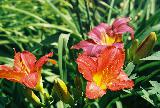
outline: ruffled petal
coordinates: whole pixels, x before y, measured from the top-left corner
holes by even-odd
[[[94,83],[92,82],[87,82],[86,91],[86,97],[88,97],[90,99],[95,99],[101,97],[105,94],[106,94],[106,91],[101,89],[101,88]]]
[[[124,44],[122,43],[117,43],[119,42],[113,44],[113,46],[115,46],[117,48],[124,49]]]
[[[36,63],[36,67],[35,65],[36,71],[38,71],[39,72],[44,64],[50,59],[48,58],[53,56],[53,52],[49,52],[51,53],[47,54],[39,59]]]
[[[128,25],[128,23],[130,20],[130,18],[126,17],[128,18],[120,18],[115,20],[112,25],[112,31],[113,31],[115,35],[121,35],[121,37],[123,33],[129,32],[131,35],[132,40],[134,37],[134,31],[132,27]]]
[[[0,70],[8,71],[12,71],[14,69],[10,67],[5,65],[0,65]]]
[[[134,37],[134,32],[133,28],[127,25],[121,25],[119,28],[115,29],[114,30],[114,31],[116,35],[122,35],[124,33],[129,32],[131,35],[132,40]]]
[[[17,71],[21,71],[22,69],[21,57],[21,53],[20,52],[16,53],[15,51],[14,62],[14,70]]]
[[[20,80],[25,76],[25,73],[17,72],[13,70],[7,69],[3,69],[5,70],[0,70],[0,78],[4,78],[11,81],[15,82],[19,82],[20,84]]]
[[[25,68],[29,74],[30,73],[34,71],[34,70],[36,59],[36,57],[31,53],[27,51],[23,51],[21,54],[21,59],[23,63],[23,64],[25,67]]]
[[[100,45],[96,44],[91,40],[84,40],[86,41],[82,41],[75,45],[70,48],[73,49],[83,49],[84,52],[82,53],[87,55],[90,56],[97,56],[101,51],[107,47],[106,45]]]
[[[106,29],[110,27],[108,24],[104,23],[100,23],[100,24],[92,29],[88,34],[90,38],[94,40],[94,42],[98,43],[96,44],[101,44],[106,35]]]
[[[103,50],[98,58],[98,70],[96,71],[101,72],[104,70],[108,68],[110,68],[112,73],[113,73],[114,70],[119,70],[123,67],[125,58],[125,55],[124,50],[115,46],[108,46],[107,48]]]
[[[115,91],[127,88],[133,88],[134,84],[134,82],[130,79],[128,77],[126,73],[122,70],[121,69],[119,76],[115,79],[114,79],[109,83],[107,87],[108,87],[108,89],[112,90],[110,91]]]
[[[87,50],[86,47],[92,46],[96,44],[93,40],[89,39],[87,40],[80,41],[78,44],[72,46],[71,49],[75,49],[80,50],[78,49],[83,49],[84,51]]]
[[[107,48],[102,51],[98,58],[98,61],[97,72],[93,74],[93,80],[97,85],[98,86],[103,89],[107,88],[106,85],[107,84],[114,79],[118,77],[119,73],[119,70],[121,70],[123,66],[124,62],[125,55],[124,51],[120,48],[118,48],[114,46],[108,46]]]
[[[30,88],[35,88],[39,80],[38,79],[38,73],[36,72],[32,73],[31,73],[27,75],[22,79],[21,78],[21,83]]]
[[[89,81],[93,80],[92,79],[92,73],[96,72],[97,70],[97,65],[96,58],[93,58],[83,54],[80,54],[77,59],[76,61],[78,65],[78,69],[80,73],[82,73],[84,78]]]
[[[114,21],[112,25],[114,29],[115,28],[119,28],[119,26],[123,25],[127,25],[127,24],[130,20],[130,18],[128,17],[124,18],[119,18]]]

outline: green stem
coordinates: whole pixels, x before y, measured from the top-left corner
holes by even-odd
[[[128,94],[120,95],[121,96],[114,99],[110,102],[109,103],[106,107],[107,108],[112,108],[112,104],[113,104],[117,101],[124,98],[129,97],[133,95],[133,93]]]
[[[135,80],[135,84],[136,84],[142,81],[142,83],[143,83],[149,80],[160,73],[160,69],[153,71],[152,73],[147,76],[143,76],[138,78]]]
[[[114,99],[110,102],[109,103],[106,107],[107,108],[112,108],[112,104],[116,103],[114,102],[121,100],[119,99],[123,99],[134,95],[141,94],[143,92],[141,91],[135,91],[137,92],[134,91],[129,94],[125,94],[121,95],[118,97]]]
[[[112,10],[111,8],[110,8],[107,21],[109,23],[111,18]],[[112,0],[110,5],[112,8],[114,4],[114,0]]]
[[[113,11],[111,12],[117,13],[115,14],[119,13],[119,11],[113,8],[113,7],[106,3],[102,1],[100,1],[98,2],[107,8],[109,8],[109,9]]]
[[[84,0],[86,9],[88,21],[89,30],[91,26],[91,19],[89,13],[89,9],[87,4],[87,0]]]
[[[154,71],[146,77],[145,80],[142,81],[142,83],[143,83],[149,80],[160,73],[160,69]]]
[[[138,71],[143,71],[148,68],[152,68],[151,67],[160,65],[160,61],[155,61],[157,62],[152,62],[144,65],[138,68]]]
[[[78,21],[80,32],[82,36],[83,38],[84,36],[83,34],[82,23],[80,15],[79,5],[79,1],[77,0],[76,1],[76,7],[75,5],[76,14]]]

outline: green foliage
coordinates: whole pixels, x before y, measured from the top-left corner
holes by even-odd
[[[68,47],[67,46],[70,34],[62,34],[59,36],[58,47],[58,60],[60,75],[61,79],[63,79],[66,83],[67,79],[67,70],[65,70],[63,72],[63,67],[61,66],[65,66],[64,68],[66,69],[66,64],[68,51]],[[63,60],[64,57],[64,62]],[[64,48],[64,52],[63,50]]]
[[[140,60],[160,60],[160,51],[159,51],[157,52],[156,52],[150,56],[147,57]]]
[[[135,65],[131,62],[129,64],[128,62],[127,68],[126,66],[125,70],[126,73],[129,77],[131,74],[134,69]]]

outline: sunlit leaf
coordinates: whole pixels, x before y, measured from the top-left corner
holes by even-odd
[[[67,46],[67,45],[69,38],[70,34],[62,34],[59,36],[58,45],[58,61],[60,73],[60,78],[64,79],[66,82],[67,78],[67,71],[66,73],[64,69],[63,71],[63,66],[67,65],[65,63],[64,61],[63,63],[64,50],[67,54],[67,49],[68,51]],[[65,58],[66,60],[66,56],[65,54]]]
[[[141,97],[148,101],[150,103],[154,106],[155,106],[155,105],[152,99],[151,100],[149,96],[151,95],[146,91],[146,90],[142,88],[142,91],[143,95],[141,95]]]
[[[124,71],[125,71],[125,72],[128,76],[131,75],[131,74],[134,69],[135,65],[131,62],[129,63],[128,64]]]
[[[149,56],[145,58],[139,59],[142,60],[160,60],[160,51],[159,51],[157,52],[156,52],[150,56]]]

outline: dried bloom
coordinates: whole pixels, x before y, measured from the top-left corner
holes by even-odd
[[[16,82],[18,82],[25,85],[26,86],[30,88],[32,88],[36,89],[36,87],[39,83],[40,85],[41,75],[41,69],[44,64],[49,60],[49,57],[52,57],[53,53],[52,52],[42,57],[37,61],[35,56],[31,53],[27,51],[23,51],[22,53],[18,52],[16,53],[15,51],[14,61],[14,65],[15,66],[11,67],[4,65],[0,65],[0,78],[4,78],[11,81]],[[56,63],[55,61],[54,63]],[[53,63],[53,60],[52,61]]]
[[[78,68],[79,72],[83,74],[83,76],[88,82],[87,81],[86,92],[86,96],[91,99],[94,99],[103,96],[106,92],[107,88],[108,89],[112,91],[115,91],[127,88],[131,88],[134,86],[134,82],[128,78],[128,77],[124,72],[122,69],[122,68],[124,64],[125,54],[122,48],[120,48],[113,46],[109,46],[103,50],[99,55],[98,57],[92,57],[85,54],[80,54],[77,59]]]
[[[90,39],[82,41],[77,44],[73,46],[72,45],[72,49],[83,49],[85,54],[92,56],[96,56],[100,52],[108,46],[113,45],[117,46],[118,47],[123,47],[118,45],[122,45],[120,44],[117,45],[116,43],[121,43],[122,41],[122,37],[123,33],[128,32],[132,35],[131,36],[132,40],[134,37],[134,31],[131,26],[128,25],[128,23],[130,20],[130,18],[118,18],[120,19],[116,19],[113,23],[112,26],[109,25],[105,23],[102,23],[92,29],[89,33],[89,35],[88,33]]]

